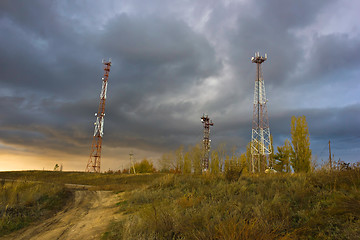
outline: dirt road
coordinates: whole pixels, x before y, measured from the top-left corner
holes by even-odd
[[[74,201],[65,207],[64,210],[58,213],[54,216],[40,223],[32,225],[26,228],[1,238],[5,240],[56,240],[75,240],[79,239],[83,240],[94,239],[100,239],[100,236],[105,232],[107,227],[111,220],[120,218],[121,214],[115,214],[116,208],[116,204],[119,200],[118,196],[109,191],[75,191]]]

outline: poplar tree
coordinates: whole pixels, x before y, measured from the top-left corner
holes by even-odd
[[[275,162],[275,169],[280,172],[290,172],[290,156],[292,148],[290,142],[287,138],[284,143],[284,146],[278,146],[277,148],[277,152],[274,156]]]
[[[191,173],[191,156],[190,152],[186,152],[184,156],[183,172],[183,173],[187,174]]]
[[[274,166],[273,167],[274,163],[274,159],[275,153],[274,154],[275,150],[273,144],[273,135],[270,135],[270,139],[271,153],[269,155],[269,159],[268,166],[269,168],[273,168]]]
[[[291,140],[292,146],[290,157],[291,165],[295,173],[296,172],[307,172],[311,171],[311,159],[312,153],[310,147],[310,137],[308,127],[305,116],[297,117],[293,116],[291,120]]]
[[[225,172],[229,171],[230,167],[230,159],[229,155],[226,155],[226,157],[224,163],[224,172],[227,173]]]
[[[234,146],[232,150],[232,155],[230,161],[230,170],[231,170],[236,172],[241,170],[241,166],[240,157],[236,155],[236,147]]]
[[[218,152],[214,151],[213,152],[212,150],[211,155],[210,170],[212,174],[218,174],[220,170],[219,165],[219,156]]]
[[[249,142],[246,147],[246,151],[245,155],[247,164],[248,172],[252,172],[252,161],[251,146],[251,142]]]
[[[175,162],[174,166],[175,172],[181,173],[183,172],[184,164],[184,147],[181,145],[175,152]]]
[[[171,154],[167,153],[164,153],[159,160],[160,171],[164,172],[168,172],[170,170],[171,166]]]
[[[202,163],[203,151],[201,146],[199,145],[201,144],[198,144],[193,147],[192,148],[190,151],[192,163],[192,167],[195,174],[199,174],[202,173]]]
[[[225,169],[225,165],[224,167],[225,162],[226,152],[226,145],[225,143],[221,143],[221,145],[220,143],[216,149],[217,154],[218,152],[219,162],[219,167],[220,171],[224,171]]]
[[[249,173],[251,171],[249,167],[248,161],[247,160],[245,152],[244,154],[243,152],[240,156],[240,165],[243,170],[244,173]]]

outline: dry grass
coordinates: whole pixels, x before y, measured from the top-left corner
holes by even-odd
[[[16,181],[10,182],[1,181],[0,190],[0,237],[11,232],[17,230],[26,226],[33,221],[49,216],[63,207],[66,202],[72,195],[60,185],[50,184],[43,184],[31,182]]]
[[[12,222],[12,230],[31,220],[26,217],[20,221],[7,219],[8,216],[17,216],[9,212],[20,213],[30,212],[24,215],[40,219],[33,211],[25,210],[29,205],[33,209],[53,209],[59,205],[48,206],[55,201],[49,199],[61,199],[61,185],[67,183],[93,185],[100,189],[107,189],[119,191],[127,191],[124,202],[119,203],[119,208],[126,216],[120,221],[114,222],[108,232],[104,235],[104,239],[284,239],[360,239],[360,173],[359,168],[347,171],[335,171],[331,173],[324,171],[307,174],[244,175],[235,180],[228,181],[225,176],[199,175],[147,174],[134,176],[130,175],[96,174],[63,172],[16,172],[0,173],[0,178],[22,179],[53,182],[60,187],[58,191],[54,185],[27,183],[23,186],[14,186],[4,183],[0,196],[2,213],[1,231],[4,231],[4,223]]]
[[[13,172],[0,172],[0,179],[22,179],[30,181],[50,182],[60,184],[73,184],[88,185],[95,186],[91,189],[96,190],[111,190],[120,192],[123,191],[127,191],[144,186],[146,186],[150,183],[155,179],[164,175],[162,174],[140,174],[136,175],[130,174],[112,174],[96,173],[74,172],[45,171],[15,171]]]
[[[322,172],[307,174],[279,174],[252,176],[242,176],[236,181],[229,182],[223,177],[184,175],[168,175],[156,181],[146,189],[136,190],[127,194],[127,200],[121,203],[121,208],[127,216],[124,220],[114,223],[109,231],[104,235],[104,239],[360,239],[360,194],[358,190],[360,185],[360,171],[355,169],[350,171]]]
[[[143,174],[139,175],[117,174],[101,174],[78,172],[31,171],[16,171],[12,172],[0,172],[0,236],[22,228],[35,221],[46,218],[66,205],[66,201],[71,198],[71,192],[65,189],[64,184],[69,184],[92,185],[91,190],[110,190],[118,192],[140,189],[163,175],[161,174]]]

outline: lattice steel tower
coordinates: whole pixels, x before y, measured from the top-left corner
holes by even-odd
[[[203,114],[203,115],[201,118],[201,122],[203,123],[204,127],[203,149],[204,153],[203,154],[203,160],[202,162],[203,166],[203,170],[204,172],[208,171],[209,167],[209,160],[210,144],[211,140],[210,139],[210,126],[212,126],[214,125],[212,121],[208,116],[208,115]]]
[[[261,66],[262,63],[267,60],[267,54],[265,54],[265,57],[260,56],[259,52],[257,52],[254,57],[251,58],[251,61],[257,65],[257,72],[255,81],[254,100],[253,114],[252,129],[251,150],[252,160],[252,172],[264,172],[266,165],[266,155],[269,155],[272,151],[271,146],[269,122],[268,118],[267,107],[266,105],[267,101],[265,91],[265,86]]]
[[[108,80],[111,64],[111,58],[108,62],[103,60],[104,68],[104,75],[102,79],[102,87],[100,95],[100,102],[99,106],[98,111],[95,115],[96,119],[94,132],[90,155],[85,171],[88,172],[95,172],[100,173],[101,153],[102,143],[103,131],[105,111],[106,93],[107,93]]]

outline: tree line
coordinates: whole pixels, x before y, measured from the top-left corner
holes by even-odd
[[[274,172],[282,172],[286,173],[293,172],[311,172],[314,168],[312,161],[312,152],[310,148],[310,138],[308,126],[305,116],[295,117],[294,115],[291,119],[291,138],[284,141],[284,145],[277,147],[276,154],[272,143],[273,140],[271,135],[271,145],[272,153],[266,157],[265,161],[266,167]],[[130,169],[125,169],[114,172],[110,170],[106,173],[134,173],[134,168],[136,173],[166,172],[186,174],[194,173],[195,174],[201,174],[203,171],[203,161],[204,151],[202,142],[195,145],[187,147],[180,146],[174,151],[169,152],[162,155],[158,162],[158,169],[156,169],[150,160],[144,159],[140,162],[135,163]],[[230,178],[235,178],[242,173],[250,173],[252,168],[251,143],[249,142],[244,153],[239,153],[235,146],[229,150],[228,146],[224,143],[219,144],[216,148],[211,151],[209,168],[208,173],[213,174],[225,173]]]
[[[294,115],[291,120],[291,139],[286,139],[283,146],[277,147],[276,154],[272,143],[272,153],[266,157],[266,164],[268,169],[273,169],[278,172],[309,172],[313,170],[312,159],[312,152],[310,148],[310,138],[308,126],[305,116],[296,117]],[[250,173],[252,168],[251,143],[247,144],[245,152],[239,153],[234,146],[230,151],[224,142],[211,151],[209,169],[209,173],[213,174],[217,174],[222,172],[226,174],[233,174]],[[163,154],[159,161],[159,168],[161,172],[171,172],[188,174],[193,173],[198,174],[202,172],[202,168],[203,148],[201,142],[193,146],[189,146],[186,151],[185,146],[181,146],[174,151]],[[273,142],[271,136],[271,143]]]

